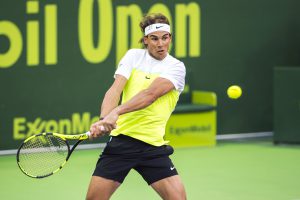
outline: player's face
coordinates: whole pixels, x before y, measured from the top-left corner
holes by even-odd
[[[171,36],[168,32],[164,31],[158,31],[152,33],[147,36],[144,37],[144,43],[148,45],[147,48],[149,52],[150,55],[156,59],[160,60],[164,59],[167,55],[169,47],[171,40]]]

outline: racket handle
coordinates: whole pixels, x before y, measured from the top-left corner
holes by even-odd
[[[105,130],[104,126],[100,126],[100,130],[102,131],[106,131]],[[91,135],[90,131],[89,131],[85,133],[88,137],[89,136]]]
[[[100,130],[102,131],[106,131],[105,130],[104,126],[100,126]]]

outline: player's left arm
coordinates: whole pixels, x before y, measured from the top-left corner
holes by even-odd
[[[142,109],[152,104],[156,100],[160,97],[169,92],[175,88],[174,84],[169,80],[165,78],[159,77],[157,77],[147,89],[141,91],[124,104],[118,106],[110,112],[110,114],[105,117],[105,121],[111,123],[115,123],[114,119],[117,119],[119,115],[120,115],[138,110]]]
[[[147,89],[143,90],[136,95],[130,100],[126,103],[117,107],[116,110],[117,110],[119,115],[138,110],[142,109],[150,105],[157,99],[175,88],[172,82],[166,78],[158,77],[152,83]]]

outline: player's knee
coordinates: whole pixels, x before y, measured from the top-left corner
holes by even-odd
[[[88,192],[86,196],[86,200],[96,200],[96,196],[92,194],[89,192]]]
[[[108,196],[104,194],[102,195],[98,194],[97,192],[89,191],[88,192],[86,196],[86,200],[108,200],[109,198],[110,197],[106,197]]]
[[[93,197],[92,196],[87,194],[86,197],[86,199],[84,200],[93,200]]]
[[[187,199],[185,190],[183,185],[173,185],[170,189],[170,187],[163,189],[161,189],[157,190],[157,191],[164,200],[185,200]]]
[[[174,192],[162,195],[160,196],[165,200],[185,200],[187,199],[186,195],[184,191],[180,192],[176,191],[178,192]]]
[[[173,185],[172,189],[170,190],[169,191],[169,196],[172,197],[168,199],[177,200],[185,200],[187,199],[185,190],[184,186],[180,181],[180,183]]]
[[[187,199],[185,190],[183,186],[178,188],[177,188],[176,192],[173,193],[174,197],[170,198],[172,199],[181,200],[185,200]]]

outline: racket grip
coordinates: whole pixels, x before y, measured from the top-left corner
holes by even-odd
[[[102,131],[106,131],[105,130],[104,126],[100,126],[100,130]]]
[[[102,131],[106,131],[105,130],[104,126],[100,126],[100,130]],[[90,130],[89,132],[88,130],[85,134],[88,136],[92,135],[91,134]]]

